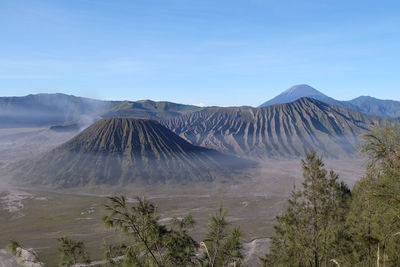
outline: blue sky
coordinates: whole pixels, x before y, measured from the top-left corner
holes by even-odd
[[[56,1],[22,0],[14,1],[0,0],[0,96],[23,95],[42,92],[59,92],[103,99],[142,99],[165,100],[189,104],[224,105],[258,105],[271,98],[294,84],[306,83],[328,95],[341,100],[351,99],[360,95],[369,95],[385,99],[400,99],[400,1],[338,0],[331,1],[237,0],[139,0],[122,1],[116,0],[76,0]]]

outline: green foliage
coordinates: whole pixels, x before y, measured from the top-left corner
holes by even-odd
[[[128,247],[124,244],[116,244],[118,245],[112,244],[105,244],[105,250],[104,257],[105,263],[102,265],[105,267],[118,267],[123,266],[124,259],[123,256],[127,248]]]
[[[274,235],[271,239],[270,251],[262,261],[265,266],[325,266],[336,264],[343,266],[400,266],[400,125],[392,123],[374,128],[363,136],[361,150],[368,158],[368,163],[364,177],[355,184],[351,195],[345,184],[337,182],[338,176],[331,171],[328,175],[321,160],[312,153],[303,162],[304,179],[303,188],[299,191],[294,190],[285,212],[278,217]]]
[[[230,233],[227,228],[229,224],[226,220],[226,212],[221,205],[217,213],[211,215],[209,220],[207,237],[201,244],[205,251],[202,258],[202,262],[203,266],[229,266],[234,264],[238,267],[242,261],[243,257],[241,253],[242,245],[240,227],[235,227]]]
[[[7,246],[7,248],[12,255],[16,256],[20,256],[19,253],[21,252],[18,252],[18,248],[21,247],[21,246],[18,241],[14,240],[10,240],[10,242]]]
[[[89,263],[90,259],[87,253],[83,242],[81,241],[76,241],[67,237],[62,237],[58,239],[59,243],[58,251],[59,250],[61,257],[60,267],[61,266],[68,266],[73,265],[79,263]]]
[[[129,206],[124,196],[109,198],[111,204],[106,207],[110,214],[103,219],[107,227],[120,229],[124,233],[129,236],[129,240],[131,243],[124,248],[124,260],[123,265],[130,266],[182,266],[193,265],[196,261],[196,253],[197,244],[187,232],[187,228],[194,225],[194,221],[191,215],[187,215],[184,219],[180,220],[176,218],[173,220],[174,224],[171,228],[167,228],[166,226],[159,224],[156,208],[153,204],[144,198],[136,198],[138,204]]]
[[[382,171],[389,171],[399,167],[400,137],[400,124],[391,124],[389,123],[384,125],[376,127],[370,130],[367,134],[363,135],[363,141],[361,144],[361,152],[368,156],[369,164],[370,162],[369,168],[374,167],[378,167]]]
[[[400,266],[400,239],[397,234],[400,230],[400,128],[398,124],[387,124],[375,128],[365,135],[361,148],[361,151],[368,156],[368,164],[365,175],[353,188],[354,197],[347,223],[347,227],[350,235],[353,241],[353,247],[352,252],[349,258],[354,265],[365,266],[373,266],[377,265],[388,266]]]
[[[331,260],[340,258],[347,246],[346,241],[346,236],[343,234],[345,218],[349,208],[351,197],[350,189],[343,183],[338,181],[338,175],[332,171],[328,172],[324,167],[322,160],[314,153],[310,153],[302,162],[304,182],[301,190],[294,189],[293,191],[286,210],[282,215],[277,217],[277,223],[274,234],[270,242],[270,251],[262,260],[263,266],[335,266]]]

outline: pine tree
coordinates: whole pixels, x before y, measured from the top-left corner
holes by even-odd
[[[338,182],[338,175],[332,171],[328,172],[324,167],[322,160],[314,153],[309,153],[302,162],[304,180],[300,190],[294,189],[285,212],[276,218],[277,224],[274,228],[274,234],[271,238],[270,249],[269,253],[262,260],[263,266],[325,266],[334,265],[333,260],[338,260],[347,246],[343,232],[346,215],[348,211],[351,197],[351,193],[348,187],[342,182]]]
[[[124,255],[126,251],[127,247],[125,244],[106,244],[104,245],[105,249],[104,258],[105,263],[102,265],[105,267],[122,267],[124,262]]]
[[[184,266],[194,264],[197,260],[195,253],[198,245],[187,232],[187,228],[193,225],[194,221],[190,214],[182,220],[175,220],[175,227],[178,223],[178,229],[170,228],[162,225],[158,222],[159,218],[155,205],[144,198],[136,198],[138,204],[129,206],[124,196],[108,198],[112,204],[105,206],[111,213],[103,219],[107,227],[120,229],[124,233],[128,235],[130,244],[126,244],[122,266]]]
[[[208,232],[205,240],[201,244],[205,251],[203,255],[203,266],[219,267],[222,266],[232,266],[230,265],[240,266],[244,256],[241,254],[242,244],[240,227],[235,227],[229,232],[227,228],[229,224],[226,220],[226,212],[221,205],[218,211],[210,216],[208,227]]]
[[[348,226],[353,242],[352,262],[361,266],[400,266],[400,256],[398,252],[400,249],[400,237],[398,234],[400,231],[400,128],[398,124],[387,124],[374,128],[363,136],[364,139],[362,143],[361,150],[368,158],[368,164],[365,175],[354,187],[354,198],[348,221]]]
[[[70,266],[79,263],[89,263],[90,259],[87,253],[83,242],[81,241],[76,241],[70,238],[66,237],[62,237],[58,239],[59,243],[59,249],[58,247],[61,257],[61,261],[60,265],[63,266]]]

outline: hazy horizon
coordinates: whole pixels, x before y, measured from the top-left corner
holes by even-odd
[[[93,97],[89,96],[82,95],[69,93],[67,92],[56,91],[54,92],[32,92],[28,94],[18,95],[0,95],[0,97],[24,97],[29,95],[52,94],[60,94],[69,95],[77,97],[87,98],[95,100],[104,101],[147,101],[164,102],[168,102],[185,105],[191,105],[201,107],[209,107],[213,106],[226,107],[238,107],[243,106],[258,107],[263,103],[259,103],[255,105],[240,104],[232,105],[208,105],[202,102],[198,103],[190,103],[178,102],[162,99],[152,99],[148,98],[136,99],[130,99],[122,97],[120,98],[102,98],[95,95]],[[382,100],[389,100],[400,101],[395,98],[379,98],[373,95],[360,95],[350,99],[335,99],[341,101],[349,101],[359,97],[371,97]],[[274,96],[269,99],[265,99],[268,101],[282,93],[288,89],[286,89]],[[319,91],[324,94],[324,92],[317,89]],[[331,96],[327,95],[329,97]]]

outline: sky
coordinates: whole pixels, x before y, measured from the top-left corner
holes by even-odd
[[[232,106],[246,105],[257,106],[296,84],[308,84],[326,94],[340,100],[347,100],[362,95],[368,95],[383,99],[400,99],[400,1],[318,0],[291,1],[283,0],[108,0],[15,0],[0,0],[0,96],[19,96],[37,93],[53,93],[57,92],[108,100],[137,100],[142,99],[163,100],[186,104]]]

